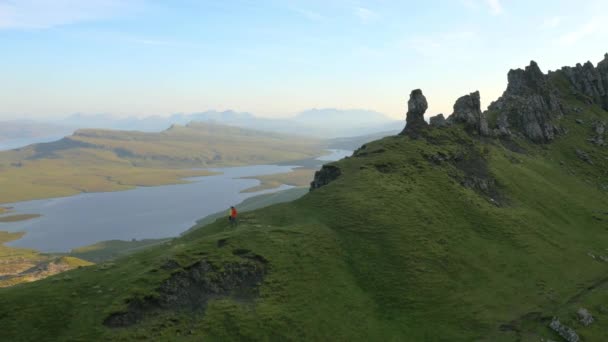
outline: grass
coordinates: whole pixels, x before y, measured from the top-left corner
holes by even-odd
[[[35,199],[67,196],[85,192],[119,191],[139,186],[149,186],[182,183],[184,178],[196,176],[205,176],[213,173],[199,169],[212,167],[275,163],[282,161],[305,159],[318,155],[322,149],[320,141],[291,137],[211,124],[192,124],[187,126],[175,126],[163,132],[151,133],[98,130],[81,130],[62,140],[53,143],[39,144],[16,150],[0,152],[0,203],[11,203]]]
[[[103,262],[123,256],[134,253],[142,249],[165,243],[171,239],[144,239],[142,240],[127,241],[119,240],[111,240],[99,242],[91,245],[77,248],[70,251],[69,255],[81,259],[97,263]]]
[[[5,223],[12,222],[17,222],[24,221],[40,217],[42,215],[36,214],[16,214],[18,215],[14,215],[4,216],[0,217],[0,223],[5,222]]]
[[[277,188],[284,184],[297,187],[308,187],[315,173],[316,169],[308,168],[297,168],[290,172],[252,177],[246,177],[249,179],[256,179],[262,182],[258,185],[244,190],[241,192],[248,193]]]
[[[299,187],[301,188],[296,188],[273,193],[260,195],[249,198],[235,206],[241,214],[275,204],[289,202],[293,201],[305,195],[308,191],[308,189]],[[218,220],[226,220],[227,211],[221,211],[217,213],[209,215],[197,221],[197,224],[183,234],[189,233],[194,230],[199,229]]]
[[[352,157],[332,164],[341,170],[340,178],[294,201],[241,213],[239,226],[232,229],[223,217],[204,220],[183,236],[107,263],[75,270],[37,282],[0,290],[0,307],[9,308],[0,314],[3,337],[8,340],[107,341],[153,340],[170,341],[312,340],[365,341],[532,341],[561,339],[547,327],[553,316],[575,329],[584,341],[606,341],[608,326],[608,235],[605,227],[608,220],[608,151],[587,141],[592,127],[575,123],[576,117],[590,123],[597,119],[608,119],[606,111],[576,103],[586,109],[580,115],[565,117],[560,123],[570,132],[548,145],[536,145],[516,138],[511,142],[470,137],[458,126],[430,130],[418,140],[400,135],[369,143]],[[137,322],[120,328],[112,328],[103,324],[110,316],[132,312]],[[597,320],[587,328],[577,321],[575,312],[581,307],[588,308]],[[212,292],[219,279],[231,279],[235,288],[226,292]],[[246,282],[247,276],[267,262],[263,280]],[[486,188],[462,186],[473,176],[486,181]],[[575,148],[586,150],[594,164],[587,163],[578,157]],[[184,305],[171,305],[171,298],[188,298]],[[255,296],[243,298],[240,286]],[[235,266],[251,266],[238,273]],[[190,303],[203,303],[194,309]]]
[[[583,130],[545,147],[518,141],[527,153],[512,152],[497,141],[479,142],[455,127],[430,131],[429,140],[391,137],[371,143],[353,157],[334,163],[343,173],[332,183],[297,200],[243,213],[239,227],[232,230],[223,218],[178,238],[106,264],[80,269],[34,283],[22,285],[0,291],[0,306],[14,308],[0,317],[4,333],[8,339],[101,340],[323,340],[330,336],[332,340],[497,341],[559,339],[546,325],[556,315],[588,341],[604,340],[608,313],[599,309],[608,305],[607,285],[608,265],[598,257],[608,255],[605,217],[597,218],[608,206],[607,194],[596,185],[606,181],[605,151],[579,140],[588,133]],[[147,313],[141,322],[127,328],[108,328],[101,323],[112,313],[127,310],[127,301],[158,296],[161,282],[180,270],[203,259],[221,268],[242,261],[234,252],[247,249],[269,261],[270,270],[259,287],[259,296],[249,303],[227,295],[211,300],[203,312],[167,308]],[[462,171],[449,163],[434,164],[427,159],[440,151],[446,155],[462,153],[466,160],[481,156],[498,185],[503,205],[498,207],[485,196],[459,184]],[[584,327],[573,318],[579,306],[587,307],[597,319],[593,326]],[[582,144],[597,161],[595,165],[584,164],[571,150],[571,143]],[[177,270],[163,267],[169,260],[179,265]],[[211,279],[222,274],[209,271]]]

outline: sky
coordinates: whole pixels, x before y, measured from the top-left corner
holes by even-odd
[[[412,89],[421,88],[429,101],[427,117],[439,113],[450,114],[455,99],[479,89],[484,107],[498,97],[506,87],[508,69],[524,67],[534,59],[544,71],[591,60],[595,65],[608,51],[608,0],[551,1],[511,0],[431,0],[427,1],[387,0],[216,0],[0,0],[0,119],[55,119],[78,113],[105,113],[120,116],[143,116],[231,109],[268,117],[284,117],[311,108],[359,108],[379,111],[393,118],[404,118],[408,96]]]

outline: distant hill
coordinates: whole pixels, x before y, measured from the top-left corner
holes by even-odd
[[[305,135],[320,138],[329,138],[364,135],[396,129],[401,126],[401,121],[391,119],[380,113],[371,111],[361,110],[313,109],[300,113],[292,118],[268,118],[258,117],[250,113],[230,111],[211,111],[189,114],[175,114],[168,117],[153,116],[142,118],[116,118],[107,114],[90,115],[75,114],[58,123],[79,128],[99,128],[156,132],[161,131],[174,124],[184,125],[190,122],[204,122],[221,124],[279,133]]]
[[[72,135],[53,142],[36,144],[10,151],[0,152],[0,203],[4,203],[29,199],[62,196],[85,191],[105,191],[126,189],[138,185],[156,185],[180,182],[183,177],[209,174],[204,171],[194,169],[213,167],[276,163],[311,158],[321,155],[323,147],[321,141],[312,139],[209,123],[191,123],[184,126],[174,125],[161,132],[146,132],[97,129],[79,129]]]

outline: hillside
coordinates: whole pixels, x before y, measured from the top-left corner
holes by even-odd
[[[4,244],[22,237],[24,233],[9,233],[0,231],[0,288],[7,287],[26,282],[31,282],[41,279],[79,267],[92,265],[92,263],[76,257],[68,256],[57,256],[42,254],[30,249],[6,247]]]
[[[0,308],[11,308],[0,313],[1,332],[5,340],[166,340],[177,341],[224,340],[451,341],[521,341],[564,340],[550,325],[571,341],[605,341],[608,337],[608,154],[604,141],[608,106],[606,93],[599,90],[608,88],[608,57],[596,67],[590,64],[542,74],[535,62],[525,69],[510,70],[507,91],[484,113],[479,108],[479,92],[458,98],[450,118],[434,117],[430,126],[422,119],[428,102],[420,90],[413,91],[408,104],[407,125],[402,133],[363,145],[353,156],[325,166],[316,175],[309,194],[293,202],[281,204],[243,214],[237,229],[230,229],[224,218],[169,242],[110,263],[83,268],[33,283],[0,290]]]
[[[148,186],[182,182],[184,177],[206,175],[210,172],[195,169],[214,167],[275,163],[314,157],[322,153],[321,143],[315,140],[214,124],[191,123],[185,126],[174,126],[160,133],[84,129],[56,142],[37,144],[15,150],[0,152],[0,204],[32,199],[72,195],[81,192],[124,190],[136,186]]]

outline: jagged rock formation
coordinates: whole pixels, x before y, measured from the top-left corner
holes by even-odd
[[[420,89],[416,89],[411,92],[410,97],[408,103],[408,111],[406,117],[406,126],[400,134],[416,134],[420,129],[428,126],[427,122],[424,119],[424,114],[429,106],[425,97]]]
[[[555,121],[563,115],[563,109],[558,97],[557,90],[547,82],[547,76],[542,73],[536,62],[532,61],[530,65],[524,69],[510,70],[508,74],[508,87],[501,97],[489,106],[489,110],[497,112],[497,118],[494,133],[498,135],[511,135],[513,130],[519,131],[528,138],[536,142],[547,142],[553,140],[556,135],[563,132]]]
[[[608,55],[595,67],[590,62],[574,67],[565,67],[553,73],[543,74],[537,63],[533,61],[524,69],[510,70],[508,74],[508,85],[502,96],[491,104],[486,112],[482,112],[479,91],[460,97],[454,104],[454,112],[447,119],[441,114],[430,117],[430,127],[442,127],[462,123],[468,131],[482,136],[509,137],[515,135],[527,138],[537,143],[546,143],[552,141],[556,136],[567,133],[559,124],[559,119],[567,113],[579,113],[584,109],[577,107],[571,108],[566,106],[563,101],[565,97],[563,86],[555,81],[555,73],[562,73],[570,84],[572,94],[587,101],[589,105],[598,105],[608,111]],[[426,99],[419,88],[411,92],[409,101],[405,129],[400,133],[418,137],[421,128],[428,126],[424,119],[424,114],[428,106]],[[594,134],[589,140],[593,144],[605,146],[604,138],[607,125],[603,122],[595,122],[593,126]],[[491,114],[492,120],[491,127],[488,118]],[[583,120],[577,119],[577,123],[584,124]]]
[[[563,67],[561,70],[571,83],[573,94],[581,94],[588,97],[588,103],[590,104],[594,103],[600,105],[603,109],[608,110],[608,53],[604,55],[604,60],[599,63],[597,68],[590,62],[585,63],[584,65],[578,64],[574,67]]]
[[[448,124],[443,114],[438,114],[438,115],[431,117],[429,121],[431,127],[443,127],[447,125],[449,125]]]
[[[481,110],[480,94],[478,90],[476,92],[460,97],[453,106],[454,110],[453,114],[448,119],[448,123],[464,123],[466,127],[475,131],[484,136],[490,135],[490,132],[485,114]]]

